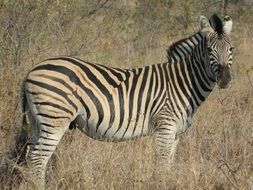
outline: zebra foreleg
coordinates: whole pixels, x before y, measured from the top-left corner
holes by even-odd
[[[161,170],[168,170],[174,160],[174,157],[176,150],[177,145],[179,140],[176,135],[177,133],[176,129],[173,129],[173,127],[169,126],[164,127],[164,126],[158,129],[156,133],[156,153],[157,159],[156,163],[157,167]]]
[[[171,168],[174,157],[174,155],[176,151],[176,147],[179,141],[176,137],[176,133],[177,134],[176,128],[173,128],[174,124],[173,126],[169,125],[163,125],[158,128],[155,135],[156,139],[155,154],[156,152],[155,159],[155,169],[154,169],[152,177],[155,181],[156,185],[157,185],[161,186],[159,188],[163,189],[167,186],[164,183],[166,179],[167,174],[171,171]]]

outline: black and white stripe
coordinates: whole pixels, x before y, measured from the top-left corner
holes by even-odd
[[[216,26],[212,26],[206,18],[202,16],[200,20],[201,30],[192,36],[175,43],[168,50],[168,61],[162,64],[158,64],[136,69],[119,69],[91,63],[72,57],[62,57],[47,59],[36,66],[28,75],[23,85],[24,103],[24,109],[28,114],[32,127],[32,132],[28,148],[27,155],[30,165],[43,185],[46,164],[67,129],[77,127],[93,139],[119,141],[150,134],[155,132],[157,145],[156,149],[158,156],[167,160],[172,157],[179,135],[187,129],[196,110],[213,89],[218,79],[223,80],[220,67],[232,64],[231,44],[229,35],[219,30],[219,19],[215,14],[211,19]]]

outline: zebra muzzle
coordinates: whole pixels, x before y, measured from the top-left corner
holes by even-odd
[[[231,81],[231,74],[230,69],[228,65],[221,65],[219,69],[219,73],[220,73],[218,77],[218,83],[219,87],[223,89],[228,87],[229,82]]]

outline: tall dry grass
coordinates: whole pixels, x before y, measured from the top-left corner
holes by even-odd
[[[228,10],[235,10],[233,37],[235,46],[235,53],[233,69],[233,81],[228,89],[222,90],[216,88],[200,108],[194,118],[193,124],[186,133],[182,135],[176,154],[175,162],[168,173],[159,179],[153,179],[154,165],[154,139],[150,137],[145,137],[130,141],[117,143],[94,141],[77,130],[68,131],[59,145],[55,154],[48,165],[46,185],[46,189],[194,189],[215,189],[219,190],[228,189],[253,189],[253,42],[252,25],[247,19],[249,13],[238,13],[246,7],[232,7]],[[30,9],[24,0],[14,6],[5,3],[0,16],[1,25],[5,29],[0,32],[2,37],[0,41],[0,144],[1,161],[0,166],[0,189],[27,189],[27,183],[32,190],[31,182],[25,175],[27,171],[8,158],[8,152],[13,144],[19,123],[19,94],[20,84],[27,72],[38,62],[49,57],[59,55],[73,55],[90,61],[118,67],[131,67],[142,66],[165,61],[165,50],[173,41],[192,34],[197,28],[195,21],[197,13],[201,4],[194,0],[187,1],[190,6],[177,9],[175,4],[165,5],[152,0],[150,4],[120,1],[123,5],[111,3],[100,9],[95,14],[87,15],[83,14],[96,8],[93,1],[88,1],[80,7],[74,4],[60,3],[55,2],[48,5],[43,1],[35,3]],[[205,14],[206,9],[200,9]],[[171,16],[170,20],[165,19]]]

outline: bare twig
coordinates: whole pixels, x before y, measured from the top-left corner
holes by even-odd
[[[231,169],[229,165],[226,163],[228,162],[222,161],[223,163],[219,165],[216,163],[215,163],[218,169],[220,169],[229,182],[230,182],[235,189],[240,189],[239,185],[235,176],[235,171]],[[232,177],[232,180],[231,178],[225,171],[222,167],[225,166],[228,170]]]
[[[103,0],[105,1],[101,0],[98,0],[95,5],[93,9],[88,12],[87,14],[83,14],[80,18],[79,20],[81,20],[85,18],[86,17],[88,17],[94,14],[99,10],[105,6],[109,1],[110,0]]]
[[[250,85],[252,88],[253,90],[253,84],[250,78],[249,74],[252,70],[253,72],[253,67],[250,69],[249,69],[246,71],[248,80]]]

